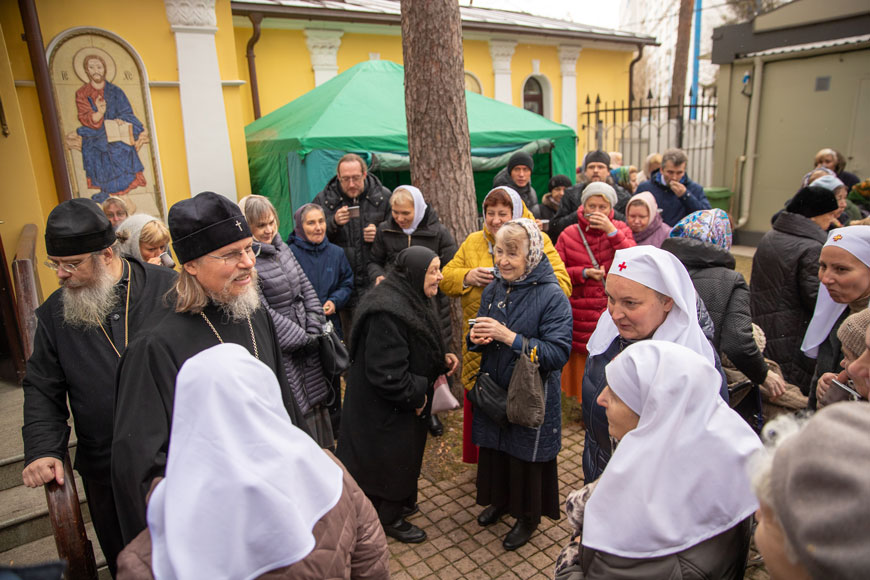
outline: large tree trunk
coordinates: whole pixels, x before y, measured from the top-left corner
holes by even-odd
[[[471,163],[470,145],[464,85],[464,68],[460,12],[457,0],[401,0],[402,41],[405,72],[405,95],[408,141],[411,167],[411,180],[438,214],[442,222],[450,231],[459,246],[476,227],[476,201]],[[454,337],[453,352],[459,352],[461,323],[458,308],[454,300],[453,319]]]
[[[674,61],[669,110],[669,119],[681,118],[682,114],[682,103],[685,95],[688,60],[692,23],[693,0],[680,0],[680,4],[678,20],[678,32],[674,55]]]

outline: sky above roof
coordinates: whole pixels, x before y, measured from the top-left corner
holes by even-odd
[[[616,29],[619,24],[619,6],[621,2],[613,0],[608,1],[594,0],[536,0],[532,2],[525,0],[460,0],[460,4],[464,6],[471,5],[476,7],[487,8],[495,8],[521,12],[530,12],[536,15],[569,20],[580,23]]]

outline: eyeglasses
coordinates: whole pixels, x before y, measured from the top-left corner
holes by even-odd
[[[339,181],[343,184],[356,183],[361,183],[365,177],[362,175],[355,175],[353,176],[339,177]]]
[[[243,259],[243,252],[249,256],[252,259],[256,258],[260,253],[262,246],[260,242],[253,242],[252,244],[244,249],[228,253],[222,256],[218,256],[209,254],[205,255],[214,259],[223,260],[224,264],[235,266]]]
[[[44,265],[55,272],[62,269],[64,271],[71,274],[75,273],[77,271],[78,267],[90,259],[90,257],[73,263],[60,263],[50,260],[45,260]]]

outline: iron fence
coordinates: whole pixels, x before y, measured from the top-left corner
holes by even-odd
[[[653,98],[651,93],[636,103],[632,100],[626,107],[626,102],[603,103],[598,95],[594,101],[587,95],[581,128],[585,136],[585,151],[600,149],[606,151],[620,151],[623,156],[623,165],[633,165],[642,171],[647,157],[653,153],[661,153],[669,148],[678,147],[684,150],[688,155],[687,173],[691,179],[705,186],[711,184],[715,118],[717,109],[716,93],[704,91],[693,103],[681,103],[671,104],[660,98]]]

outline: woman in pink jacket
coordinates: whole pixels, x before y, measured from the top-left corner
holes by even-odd
[[[614,219],[613,207],[618,199],[612,186],[602,182],[592,182],[584,189],[581,199],[582,206],[577,211],[578,223],[564,230],[559,237],[556,248],[565,264],[573,286],[573,291],[570,297],[573,315],[573,328],[572,351],[568,362],[563,369],[561,386],[564,393],[580,400],[582,389],[582,380],[587,353],[586,344],[596,326],[599,317],[607,306],[607,299],[604,288],[604,274],[609,270],[616,250],[634,246],[635,242],[630,229],[624,222]]]

